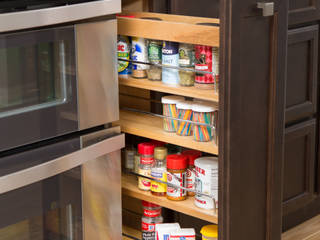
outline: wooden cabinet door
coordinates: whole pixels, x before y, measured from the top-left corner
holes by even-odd
[[[320,0],[289,0],[289,24],[295,24],[307,22],[319,19],[320,15]]]
[[[290,30],[288,34],[287,70],[286,89],[286,112],[285,110],[286,123],[303,119],[304,118],[310,117],[316,112],[317,98],[317,82],[318,60],[318,25],[317,25]]]
[[[316,120],[311,120],[293,126],[286,129],[285,134],[284,166],[283,197],[283,214],[285,215],[304,207],[315,197],[314,193],[315,189],[315,160],[316,156],[315,153],[316,149],[315,145],[316,131]]]

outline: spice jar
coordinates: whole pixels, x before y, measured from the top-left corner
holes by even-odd
[[[176,104],[178,119],[188,120],[192,120],[193,113],[192,110],[193,102],[189,101],[181,101]],[[178,121],[177,126],[176,132],[178,135],[185,136],[190,136],[192,132],[192,125],[191,123],[182,121]]]
[[[209,46],[197,45],[195,47],[195,56],[196,60],[195,65],[195,70],[208,72],[212,72],[213,70],[212,66],[213,58],[212,53],[213,55],[212,49],[213,48]],[[195,87],[202,89],[214,89],[214,74],[197,72],[196,74],[195,81]]]
[[[207,225],[202,227],[200,232],[202,235],[202,240],[218,240],[218,225]]]
[[[135,154],[134,159],[134,171],[135,173],[139,173],[140,158],[139,154]]]
[[[189,196],[195,196],[195,175],[196,175],[194,162],[197,158],[201,157],[201,153],[200,151],[192,150],[186,150],[181,153],[186,156],[187,156],[188,160],[187,178],[186,179],[187,185],[187,189],[193,190],[192,191],[188,191],[187,194]]]
[[[183,68],[188,68],[186,69],[194,70],[194,68],[195,54],[193,45],[189,44],[180,44],[179,49],[179,66]],[[182,86],[193,86],[195,81],[195,73],[194,71],[190,71],[180,70],[179,73],[180,78],[179,83]]]
[[[184,97],[171,95],[172,96],[168,96],[162,97],[161,101],[163,105],[163,115],[175,118],[177,118],[177,113],[176,104],[181,101],[185,101]],[[170,119],[168,118],[164,118],[163,121],[163,129],[168,132],[175,132],[177,127],[177,120]]]
[[[152,166],[151,173],[151,177],[160,181],[165,182],[167,181],[166,164],[167,149],[164,147],[156,147],[154,150],[154,162]],[[161,183],[151,180],[151,192],[153,195],[160,196],[166,196],[167,186],[165,183]]]
[[[146,41],[144,38],[133,37],[132,40],[132,59],[136,61],[147,63],[148,61],[148,57]],[[137,78],[146,78],[147,76],[146,70],[150,67],[149,66],[145,64],[140,64],[134,63],[133,66],[132,77]]]
[[[193,121],[199,123],[203,123],[208,124],[213,126],[214,124],[214,113],[217,109],[213,106],[205,103],[195,103],[192,108],[193,112]],[[200,125],[194,124],[193,129],[194,140],[198,141],[199,142],[207,142],[212,140],[213,139],[214,129],[209,126]]]
[[[162,41],[152,40],[148,40],[148,57],[149,63],[154,64],[161,64],[162,60]],[[161,67],[154,66],[150,66],[148,70],[147,69],[148,78],[149,80],[156,81],[161,81],[162,77],[162,71]]]
[[[161,215],[161,208],[160,206],[146,201],[142,201],[143,208],[142,227],[142,240],[152,240],[156,239],[155,232],[155,228],[156,224],[162,223],[163,219]]]
[[[132,172],[134,168],[134,156],[136,152],[136,150],[132,147],[126,147],[125,152],[125,168],[126,172]]]
[[[206,209],[214,209],[214,199],[216,202],[216,207],[218,202],[218,158],[214,157],[204,157],[195,159],[196,177],[196,189],[197,193],[195,199],[195,206]],[[209,195],[210,196],[205,196],[201,194]]]
[[[169,200],[173,200],[178,201],[187,199],[186,198],[186,190],[178,187],[181,187],[186,188],[186,179],[187,161],[187,157],[183,155],[179,155],[176,154],[172,155],[168,155],[167,158],[167,184],[168,182],[167,191],[167,197]]]
[[[146,176],[151,178],[151,169],[154,159],[154,155],[153,157],[154,151],[154,145],[150,143],[141,143],[139,144],[138,145],[138,152],[140,156],[139,175],[141,175]],[[151,180],[147,178],[139,177],[138,180],[138,186],[140,190],[149,191],[151,187]]]

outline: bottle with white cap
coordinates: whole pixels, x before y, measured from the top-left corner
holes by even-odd
[[[171,95],[169,96],[162,97],[161,101],[163,105],[163,115],[166,116],[174,118],[177,118],[177,111],[176,104],[181,101],[185,101],[184,97],[180,96]],[[164,118],[163,121],[163,129],[168,132],[176,132],[177,124],[177,120],[175,120],[168,118]]]
[[[193,112],[192,110],[193,102],[189,101],[181,101],[176,104],[178,118],[180,119],[187,120],[192,120]],[[190,136],[192,132],[192,124],[187,122],[182,121],[178,121],[176,132],[178,135],[185,136]]]
[[[214,209],[214,199],[218,205],[218,157],[202,157],[195,160],[196,178],[196,185],[195,183],[197,193],[195,199],[195,206],[206,209]],[[201,194],[209,195],[210,196],[205,196]]]

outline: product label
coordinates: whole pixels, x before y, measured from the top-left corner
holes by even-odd
[[[142,240],[155,240],[155,225],[157,224],[153,223],[150,223],[142,222]]]
[[[155,217],[160,216],[161,212],[161,208],[159,209],[154,210],[144,209],[144,215],[147,217]]]
[[[154,161],[154,157],[153,156],[151,157],[146,157],[142,155],[141,154],[140,159],[141,164],[152,164]]]
[[[173,66],[178,67],[179,65],[179,45],[175,43],[165,42],[164,41],[162,52],[162,64],[165,65]],[[179,71],[175,69],[171,69],[163,67],[162,72],[162,81],[167,84],[176,85],[180,84],[179,83]]]
[[[167,181],[167,177],[166,170],[165,168],[152,168],[151,173],[151,177],[161,181],[165,182]],[[164,193],[167,191],[167,187],[166,184],[157,182],[155,181],[151,181],[151,191],[153,192]]]
[[[186,178],[187,183],[187,187],[188,189],[195,190],[195,171],[192,169],[187,169],[187,180]]]
[[[176,198],[186,196],[186,190],[179,188],[173,186],[187,187],[186,186],[186,173],[175,173],[173,174],[168,172],[167,175],[167,184],[168,182],[167,191],[167,195],[171,197],[175,197]],[[171,184],[171,186],[168,185]]]
[[[182,66],[186,67],[190,67],[194,65],[194,51],[191,49],[184,47],[180,47],[179,52],[179,65]]]
[[[195,235],[185,236],[184,235],[178,236],[172,236],[171,234],[170,239],[171,240],[195,240]]]
[[[162,57],[162,46],[154,42],[150,42],[148,46],[148,54],[149,60],[151,63],[155,63],[157,64],[161,63]]]
[[[117,52],[118,58],[120,58],[128,60],[130,59],[130,55],[129,40],[127,37],[120,37],[117,44]],[[121,74],[131,74],[131,64],[128,62],[123,61],[119,60],[118,63],[118,73]]]
[[[142,190],[150,190],[151,184],[151,180],[146,178],[140,177],[138,177],[138,188]],[[151,169],[146,170],[144,169],[139,168],[139,174],[145,176],[151,177]]]
[[[145,41],[145,39],[141,38],[133,38],[132,41],[132,59],[136,61],[144,62],[148,62],[148,58],[147,49]],[[136,70],[144,70],[148,69],[148,65],[142,64],[133,64],[133,69]]]
[[[196,45],[195,48],[195,55],[196,61],[195,66],[195,70],[202,71],[207,71],[212,72],[213,68],[213,62],[212,64],[213,58],[212,53],[212,47],[206,46]],[[196,76],[195,81],[198,83],[214,83],[214,79],[213,74],[201,73],[196,73]]]

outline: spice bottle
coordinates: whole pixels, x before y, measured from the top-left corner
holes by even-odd
[[[168,155],[167,158],[167,184],[168,182],[167,191],[167,198],[170,200],[180,201],[181,200],[185,200],[187,195],[185,189],[179,188],[180,187],[186,188],[186,179],[187,161],[187,157],[183,155],[179,155],[175,154],[173,155]]]
[[[132,172],[134,168],[134,156],[136,152],[136,150],[132,147],[126,147],[125,152],[125,168],[126,172]]]
[[[195,196],[195,176],[196,178],[195,171],[195,167],[194,163],[197,158],[201,157],[201,153],[200,151],[192,150],[186,150],[181,153],[186,156],[187,156],[188,160],[187,179],[186,177],[187,187],[188,189],[193,190],[189,192],[188,190],[187,194],[189,196]]]
[[[151,177],[158,180],[165,182],[167,181],[166,164],[167,149],[164,147],[156,147],[154,150],[154,162],[152,166],[151,173]],[[160,196],[164,196],[166,195],[167,187],[165,183],[160,183],[155,181],[151,181],[151,192],[153,195]]]
[[[161,64],[162,62],[162,41],[152,40],[148,40],[148,57],[149,63],[154,64]],[[147,70],[148,78],[149,80],[156,81],[161,81],[162,75],[162,71],[161,67],[155,66],[149,66],[151,67]]]
[[[142,143],[138,144],[138,152],[140,156],[139,175],[141,175],[146,176],[151,178],[151,169],[154,159],[154,145],[150,143]],[[151,187],[151,180],[147,178],[139,177],[138,180],[138,186],[140,190],[149,191]]]
[[[156,224],[162,223],[163,219],[161,215],[161,208],[160,206],[146,201],[142,201],[143,208],[142,227],[142,240],[156,240],[155,229]]]
[[[134,171],[135,173],[139,173],[140,158],[139,154],[135,154],[134,159]]]
[[[144,38],[133,37],[135,38],[132,38],[132,59],[136,61],[147,63],[148,61],[148,57],[146,41]],[[134,63],[133,66],[132,77],[137,78],[145,78],[147,77],[147,73],[146,71],[149,67],[148,65],[144,64],[140,64]]]
[[[189,44],[180,44],[179,49],[179,66],[185,68],[192,70],[194,70],[195,53],[193,45]],[[193,86],[195,81],[195,75],[194,71],[189,71],[181,70],[179,71],[180,81],[180,85],[185,86]]]

